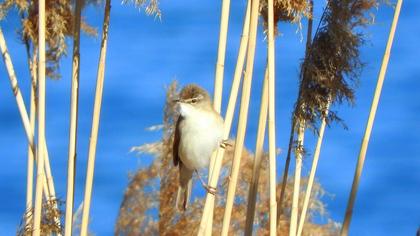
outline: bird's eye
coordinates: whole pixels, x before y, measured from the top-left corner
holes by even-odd
[[[195,104],[197,101],[196,97],[195,99],[194,97],[191,101],[192,104]]]

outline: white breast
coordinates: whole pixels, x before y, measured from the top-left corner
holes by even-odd
[[[181,160],[187,168],[193,170],[208,167],[209,161],[212,154],[219,145],[223,137],[223,120],[218,114],[213,111],[199,110],[188,104],[181,104],[181,114],[184,118],[180,125],[180,139],[179,154]]]

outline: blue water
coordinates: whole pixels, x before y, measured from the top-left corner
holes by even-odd
[[[220,2],[186,0],[181,2],[162,1],[160,5],[163,14],[161,20],[148,17],[137,9],[114,2],[112,10],[103,105],[98,143],[93,195],[91,209],[91,231],[98,235],[111,235],[125,188],[128,182],[128,174],[137,170],[149,160],[129,152],[130,147],[160,139],[160,132],[146,132],[145,128],[161,122],[166,85],[176,79],[182,84],[195,82],[212,91],[218,39]],[[414,235],[420,224],[420,154],[419,117],[420,67],[418,62],[420,34],[420,26],[417,15],[420,5],[417,1],[405,1],[395,37],[393,50],[371,139],[351,225],[351,235]],[[342,222],[358,153],[393,13],[392,8],[382,5],[377,11],[375,24],[367,28],[368,42],[362,49],[362,60],[367,63],[362,75],[355,108],[344,105],[336,108],[350,129],[346,131],[336,124],[326,131],[317,177],[329,195],[325,200],[331,217],[336,221]],[[26,165],[27,142],[3,63],[0,63],[0,164],[0,235],[11,235],[15,233],[25,207]],[[297,93],[297,77],[304,47],[296,26],[282,23],[278,26],[282,34],[276,41],[277,145],[284,150],[287,146],[290,123],[290,116]],[[48,80],[47,85],[47,139],[58,196],[65,200],[67,151],[68,145],[70,77],[71,72],[70,59],[65,58],[61,67],[63,78],[58,81]],[[91,121],[100,39],[82,36],[81,53],[80,110],[75,205],[79,205],[83,199],[87,149]],[[226,59],[223,108],[225,108],[235,65],[245,9],[245,1],[232,1]],[[18,18],[15,11],[1,23],[24,96],[27,103],[29,95],[28,75],[24,47],[20,43],[16,34]],[[266,54],[266,44],[260,32],[258,41],[246,144],[252,151],[254,147],[262,79]],[[100,28],[104,11],[100,8],[87,8],[84,13],[88,22]],[[309,153],[313,153],[315,139],[309,131],[305,138]],[[310,170],[310,155],[304,162],[304,174]],[[283,166],[284,152],[278,158],[279,175]],[[318,5],[316,11],[318,17],[322,6]]]

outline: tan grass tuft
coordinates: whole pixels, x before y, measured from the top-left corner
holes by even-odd
[[[274,0],[274,25],[275,33],[278,33],[277,29],[277,25],[279,21],[291,22],[300,24],[300,22],[303,17],[308,17],[306,18],[312,17],[310,11],[310,5],[307,0]],[[266,32],[268,28],[268,9],[267,5],[269,0],[260,0],[260,13],[263,19],[263,24]]]
[[[53,199],[51,200],[47,200],[42,203],[41,221],[41,225],[40,227],[41,231],[40,235],[57,235],[63,233],[63,227],[57,223],[56,219],[59,219],[64,216],[64,212],[61,210],[64,202],[59,199]],[[32,229],[33,223],[25,223],[25,217],[31,216],[29,218],[33,219],[32,215],[33,213],[33,208],[27,210],[21,224],[18,229],[16,234],[19,236],[28,236],[32,235]]]
[[[67,52],[67,46],[66,37],[73,37],[74,11],[72,7],[73,1],[69,0],[46,0],[46,40],[47,48],[46,55],[47,63],[46,72],[48,77],[53,78],[60,78],[59,69],[59,61]],[[4,19],[9,9],[16,7],[22,16],[21,27],[19,34],[23,41],[28,40],[36,47],[38,40],[38,1],[14,0],[6,0],[0,4],[0,20]],[[89,35],[97,35],[96,29],[82,20],[81,27],[82,30]]]

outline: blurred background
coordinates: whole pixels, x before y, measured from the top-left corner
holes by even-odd
[[[165,88],[175,79],[181,84],[196,83],[212,92],[219,31],[220,2],[160,1],[161,19],[145,15],[143,10],[114,1],[112,6],[104,92],[92,198],[90,230],[97,235],[112,235],[122,197],[129,180],[129,174],[150,163],[151,157],[129,153],[130,147],[159,140],[162,133],[146,131],[147,127],[162,123]],[[420,66],[418,58],[420,54],[420,26],[418,19],[420,1],[404,1],[388,69],[363,172],[349,235],[414,235],[420,224],[420,99]],[[343,219],[358,154],[393,14],[393,7],[381,5],[372,12],[376,15],[374,24],[360,31],[366,34],[367,41],[361,50],[364,68],[356,94],[356,105],[352,107],[345,104],[334,108],[344,120],[349,129],[345,130],[339,124],[327,128],[316,177],[327,192],[323,199],[332,219],[339,222]],[[0,67],[0,235],[14,235],[25,211],[25,198],[27,141],[3,62]],[[276,86],[277,146],[284,151],[277,158],[279,179],[282,173],[289,138],[291,113],[297,96],[299,68],[304,54],[305,19],[300,32],[297,25],[279,23],[280,34],[276,39]],[[58,197],[65,200],[66,188],[70,97],[71,55],[61,62],[61,80],[47,80],[46,138]],[[79,206],[83,198],[87,158],[100,39],[82,34],[81,46],[80,99],[75,207]],[[222,112],[224,115],[237,56],[246,1],[232,1],[227,46]],[[25,99],[29,100],[29,78],[24,47],[17,35],[19,17],[17,11],[12,11],[1,24]],[[249,149],[254,151],[262,81],[265,65],[266,45],[260,24],[251,97],[248,125],[245,145]],[[86,8],[83,13],[86,21],[97,27],[100,34],[103,17],[103,5]],[[308,154],[304,160],[303,173],[309,173],[316,138],[309,130],[304,140]],[[317,26],[323,7],[315,1],[315,26]],[[236,135],[236,119],[231,134]],[[69,42],[68,54],[72,50]]]

